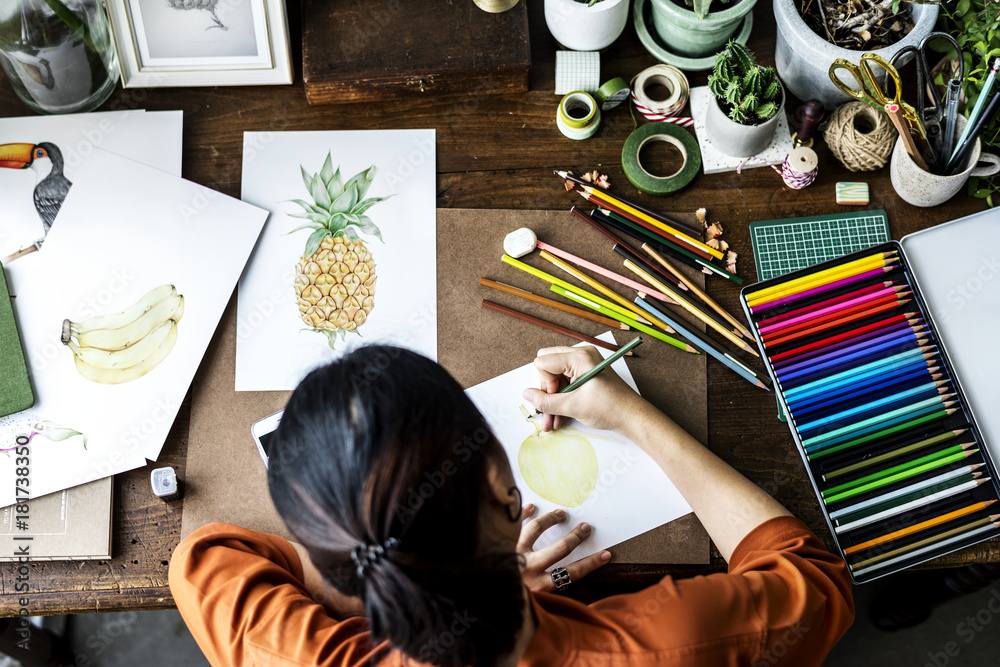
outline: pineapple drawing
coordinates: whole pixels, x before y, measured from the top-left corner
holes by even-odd
[[[329,153],[320,172],[311,175],[302,167],[302,178],[313,202],[297,199],[291,200],[304,210],[291,216],[310,221],[292,231],[313,230],[306,243],[304,252],[297,265],[294,285],[301,318],[314,332],[324,334],[331,349],[350,332],[358,333],[374,308],[376,275],[374,258],[358,231],[382,241],[380,230],[365,213],[370,207],[390,197],[365,197],[377,171],[374,165],[343,182],[339,166],[335,171]]]

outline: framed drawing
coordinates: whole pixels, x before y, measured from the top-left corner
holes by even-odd
[[[108,0],[108,8],[119,56],[124,88],[155,87],[286,84],[293,82],[286,12],[283,0]]]

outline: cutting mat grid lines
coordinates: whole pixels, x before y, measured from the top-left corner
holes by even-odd
[[[792,219],[757,221],[751,223],[750,230],[758,280],[766,280],[887,241],[890,237],[886,213],[881,210]]]

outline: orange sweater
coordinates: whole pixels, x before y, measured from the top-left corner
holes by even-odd
[[[820,664],[854,619],[853,600],[844,562],[827,551],[800,520],[783,516],[766,522],[746,536],[733,553],[728,572],[675,581],[671,576],[637,593],[613,596],[588,605],[558,595],[534,594],[532,600],[538,629],[519,663],[521,667],[572,665],[674,665],[686,667],[736,665],[760,667],[782,664],[803,667]],[[168,578],[177,606],[212,666],[340,667],[377,665],[381,667],[415,665],[385,643],[372,645],[365,617],[356,617],[341,621],[332,618],[304,590],[302,565],[290,544],[281,538],[218,522],[201,528],[183,541],[173,555]]]

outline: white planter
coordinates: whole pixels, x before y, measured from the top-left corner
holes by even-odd
[[[771,145],[778,122],[784,111],[786,96],[783,92],[781,104],[776,114],[765,122],[758,125],[745,125],[734,122],[722,111],[715,96],[711,94],[705,121],[705,127],[708,138],[712,145],[725,154],[736,157],[750,157],[764,151]]]
[[[544,7],[546,23],[551,33],[560,44],[568,49],[583,51],[597,51],[609,46],[622,34],[629,15],[629,0],[603,0],[590,7],[583,3],[572,0],[545,0]]]
[[[799,13],[800,2],[796,0],[773,0],[773,7],[777,28],[775,59],[777,72],[787,90],[801,100],[818,99],[829,112],[841,104],[851,99],[834,85],[828,74],[829,65],[839,57],[858,65],[865,51],[851,50],[835,46],[809,28]],[[915,24],[910,33],[899,42],[874,52],[888,60],[905,46],[917,46],[922,39],[933,30],[939,11],[937,3],[923,4],[908,4]],[[853,87],[858,86],[846,73],[842,71],[843,82]]]

